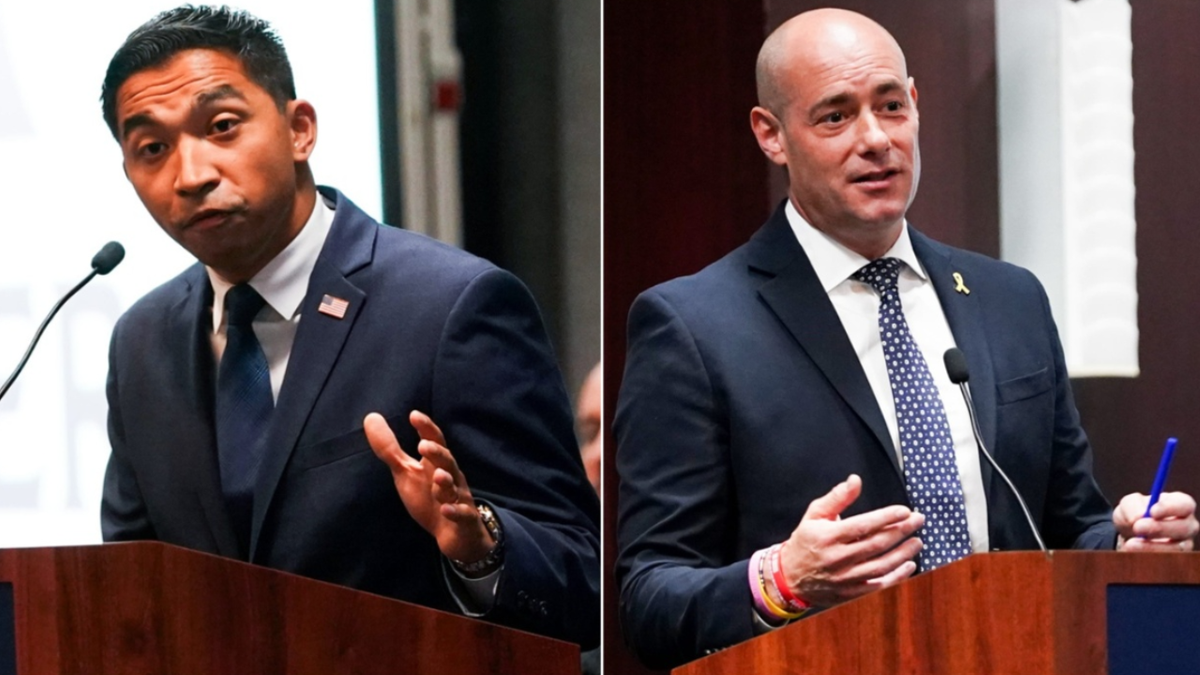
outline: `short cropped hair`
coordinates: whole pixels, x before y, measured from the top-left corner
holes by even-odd
[[[164,64],[181,51],[193,49],[213,49],[227,52],[239,59],[249,79],[267,91],[282,111],[288,102],[296,98],[292,70],[282,41],[268,23],[244,11],[221,7],[185,5],[159,14],[132,32],[110,61],[103,84],[101,97],[103,116],[114,138],[119,140],[116,115],[116,94],[120,87],[135,74]]]

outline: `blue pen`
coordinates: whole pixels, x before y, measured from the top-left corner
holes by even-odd
[[[1153,485],[1148,506],[1143,517],[1149,518],[1151,509],[1159,500],[1163,488],[1167,477],[1177,442],[1176,438],[1172,437],[1167,440]]]

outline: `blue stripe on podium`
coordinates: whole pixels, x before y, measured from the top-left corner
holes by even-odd
[[[11,583],[0,583],[0,675],[16,675],[16,656],[15,617],[13,599],[13,589]]]
[[[1107,587],[1107,626],[1109,675],[1164,675],[1200,673],[1200,586],[1182,585],[1135,585],[1113,584]]]

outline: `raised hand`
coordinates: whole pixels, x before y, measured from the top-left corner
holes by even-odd
[[[444,436],[438,426],[424,413],[413,411],[408,418],[421,439],[417,449],[422,459],[416,459],[404,451],[384,418],[377,413],[369,413],[364,420],[364,432],[375,454],[389,466],[399,495],[410,515],[435,538],[442,554],[453,560],[468,563],[483,560],[496,544],[482,522],[466,480],[446,444]]]
[[[910,536],[924,524],[924,517],[904,506],[892,506],[842,519],[839,515],[858,498],[862,489],[861,477],[852,475],[825,495],[811,502],[805,514],[781,550],[781,564],[786,581],[795,595],[813,606],[828,607],[894,584],[916,572],[916,563],[912,560],[924,546],[919,539]]]

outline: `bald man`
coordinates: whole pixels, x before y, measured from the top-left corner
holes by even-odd
[[[1197,528],[1192,497],[1167,493],[1145,519],[1146,496],[1130,495],[1113,511],[1091,476],[1092,453],[1077,414],[1055,326],[1041,284],[1026,270],[929,240],[904,220],[920,176],[918,93],[899,46],[883,28],[864,16],[841,10],[819,10],[796,16],[766,38],[757,63],[758,105],[749,115],[753,132],[765,156],[788,171],[788,197],[749,242],[695,275],[669,281],[640,294],[630,312],[628,361],[615,420],[620,478],[618,575],[624,633],[637,654],[650,666],[670,667],[977,552],[1036,548],[1038,542],[1011,494],[978,453],[966,404],[942,367],[944,351],[956,346],[966,354],[982,438],[1029,505],[1039,533],[1051,548],[1190,551]]]

